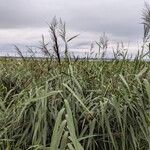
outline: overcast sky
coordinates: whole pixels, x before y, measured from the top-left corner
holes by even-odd
[[[131,42],[133,47],[139,42],[142,37],[142,26],[140,23],[142,22],[141,18],[142,10],[144,7],[144,0],[0,0],[0,50],[6,49],[7,45],[13,44],[24,45],[30,45],[34,44],[40,40],[42,33],[48,38],[48,27],[46,23],[51,21],[54,16],[60,17],[66,22],[70,35],[79,33],[80,37],[74,41],[73,48],[84,48],[88,47],[88,43],[96,40],[102,32],[106,32],[111,40],[114,42],[117,41]]]

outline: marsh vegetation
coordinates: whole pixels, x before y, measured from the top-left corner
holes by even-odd
[[[99,47],[99,54],[97,54],[101,59],[97,61],[91,61],[90,56],[83,59],[73,57],[71,58],[68,50],[69,44],[77,35],[70,38],[66,38],[66,29],[65,25],[61,20],[59,24],[55,18],[49,26],[51,37],[51,48],[45,40],[43,35],[40,48],[45,56],[42,60],[34,57],[26,58],[23,56],[20,49],[16,47],[21,59],[5,58],[1,58],[0,63],[0,149],[3,150],[77,150],[150,150],[150,62],[143,59],[150,56],[148,40],[149,40],[150,20],[150,10],[147,4],[143,18],[144,30],[144,34],[142,50],[140,50],[132,61],[127,59],[128,51],[119,48],[114,51],[114,58],[109,61],[103,60],[107,46],[107,40],[106,36],[101,37],[99,42],[94,43]],[[59,42],[60,38],[64,44],[64,59],[61,59]],[[33,49],[29,49],[31,53]]]

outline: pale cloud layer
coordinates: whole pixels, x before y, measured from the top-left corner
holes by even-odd
[[[142,26],[140,23],[142,22],[141,18],[142,10],[144,6],[144,0],[0,0],[0,50],[2,45],[13,44],[28,44],[37,43],[40,39],[42,34],[46,34],[47,40],[49,36],[46,22],[50,22],[53,16],[61,17],[67,24],[68,28],[70,34],[74,34],[80,33],[80,37],[72,44],[73,48],[79,47],[84,48],[88,47],[91,42],[96,40],[102,32],[106,32],[113,41],[121,41],[121,40],[126,42],[130,41],[136,44],[142,37]]]

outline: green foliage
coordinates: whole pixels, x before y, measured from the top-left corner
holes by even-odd
[[[84,60],[72,61],[61,61],[61,65],[54,60],[48,59],[47,60],[29,59],[20,60],[14,59],[1,59],[0,64],[0,138],[0,149],[3,150],[35,149],[39,150],[43,149],[58,150],[83,150],[95,150],[99,149],[108,150],[149,150],[150,146],[150,77],[149,62],[138,60],[131,61],[125,60],[117,60],[107,61],[103,60],[97,61]]]
[[[101,36],[99,42],[96,42],[99,52],[96,56],[96,61],[88,59],[89,55],[83,61],[75,57],[71,58],[68,51],[69,43],[79,35],[71,36],[70,38],[66,36],[66,26],[62,21],[58,22],[55,17],[49,26],[52,42],[46,43],[43,35],[40,49],[45,57],[41,59],[35,58],[34,53],[30,47],[29,50],[33,55],[31,58],[25,58],[17,46],[16,49],[21,58],[4,58],[0,59],[0,150],[149,150],[150,148],[150,62],[142,60],[145,58],[150,58],[150,51],[145,51],[145,45],[149,38],[149,27],[147,23],[147,18],[149,18],[149,7],[146,8],[144,15],[144,36],[142,50],[140,50],[133,61],[132,57],[129,61],[128,53],[122,43],[117,45],[117,49],[112,52],[114,56],[112,60],[106,61],[105,57],[108,44],[108,40],[105,34]],[[64,48],[64,59],[61,59],[62,47]],[[92,43],[90,53],[93,57],[93,49],[94,45]],[[52,47],[49,47],[49,43],[51,43]],[[61,39],[63,42],[59,43]]]

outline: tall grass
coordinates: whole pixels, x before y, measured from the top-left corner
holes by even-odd
[[[71,61],[69,65],[66,61],[61,62],[61,67],[56,61],[52,61],[48,70],[47,62],[42,60],[29,60],[25,62],[21,60],[6,60],[1,61],[1,81],[0,91],[1,95],[0,106],[0,149],[78,149],[108,149],[129,150],[138,149],[143,149],[148,150],[150,143],[150,128],[149,130],[150,120],[149,112],[150,106],[150,87],[149,66],[149,62],[139,61],[119,61],[115,60],[110,62],[104,61],[79,61],[75,62]]]
[[[25,58],[17,47],[16,48],[22,59],[14,59],[4,58],[0,60],[0,149],[3,150],[60,150],[144,150],[150,150],[150,67],[150,62],[142,60],[145,56],[149,57],[149,53],[145,49],[148,39],[144,44],[142,53],[139,52],[133,61],[127,60],[127,53],[118,49],[114,53],[114,59],[107,61],[103,59],[105,55],[103,50],[106,50],[108,41],[105,35],[97,43],[99,50],[99,55],[102,59],[98,61],[92,61],[89,59],[81,60],[75,59],[71,60],[68,49],[68,43],[76,37],[77,35],[70,38],[66,37],[66,29],[65,25],[61,20],[61,24],[58,28],[58,23],[55,19],[50,26],[52,41],[52,46],[50,50],[43,36],[40,48],[46,57],[42,59],[37,59],[33,57],[29,59]],[[61,59],[59,43],[59,36],[64,42],[65,59]]]

